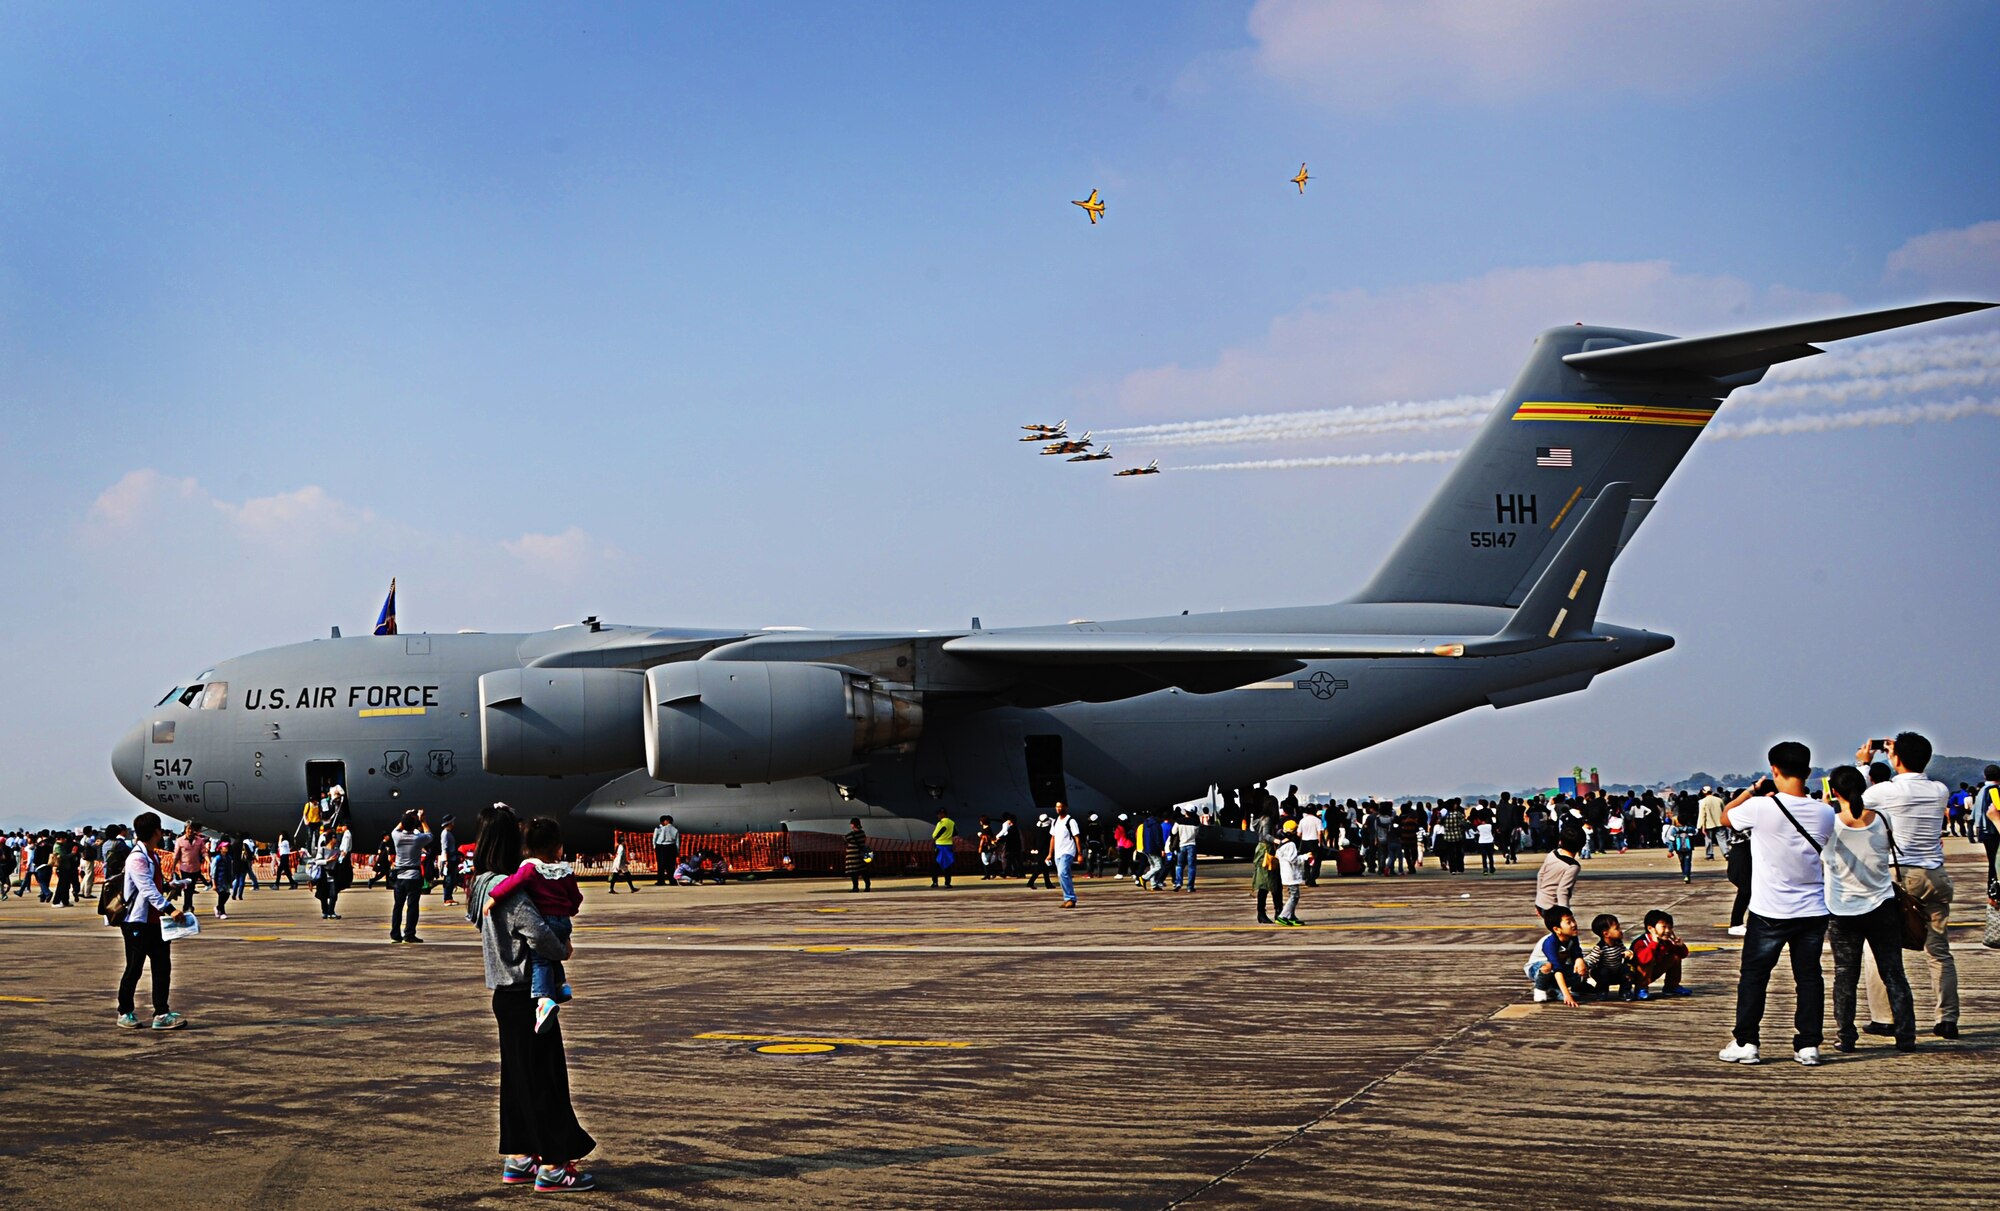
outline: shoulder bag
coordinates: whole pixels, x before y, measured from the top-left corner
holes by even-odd
[[[1887,815],[1878,811],[1877,815],[1882,821],[1890,843],[1892,866],[1895,876],[1892,886],[1895,904],[1902,931],[1902,948],[1906,950],[1923,950],[1929,930],[1928,914],[1917,900],[1901,885],[1900,876],[1899,853]]]

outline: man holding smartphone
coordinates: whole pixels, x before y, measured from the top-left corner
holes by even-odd
[[[1943,839],[1950,791],[1946,785],[1923,776],[1933,753],[1931,742],[1919,733],[1904,731],[1892,739],[1870,739],[1856,751],[1857,766],[1865,768],[1877,753],[1882,754],[1895,773],[1889,781],[1872,785],[1864,796],[1864,805],[1887,819],[1898,865],[1900,886],[1921,905],[1928,923],[1924,952],[1935,990],[1937,1017],[1931,1033],[1945,1039],[1957,1039],[1960,1013],[1956,969],[1946,932],[1954,895],[1953,883],[1944,869]],[[1864,1029],[1872,1035],[1894,1035],[1887,989],[1871,963],[1867,967],[1871,1022]]]
[[[1833,809],[1807,796],[1805,782],[1811,768],[1810,750],[1800,742],[1782,742],[1769,749],[1770,777],[1738,794],[1722,811],[1723,826],[1748,834],[1751,851],[1751,890],[1742,955],[1733,1040],[1717,1057],[1727,1063],[1758,1064],[1760,1032],[1770,978],[1782,950],[1788,949],[1797,994],[1793,1045],[1797,1063],[1817,1067],[1825,1014],[1825,986],[1820,960],[1829,923],[1820,853],[1836,825]]]

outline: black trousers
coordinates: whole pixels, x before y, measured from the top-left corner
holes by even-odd
[[[392,878],[391,885],[393,895],[390,934],[392,940],[415,938],[423,887],[422,878]]]
[[[1747,876],[1743,883],[1738,886],[1736,892],[1730,916],[1730,926],[1734,927],[1744,923],[1750,897],[1750,886]]]
[[[169,1012],[169,997],[171,977],[170,944],[162,938],[160,923],[155,919],[142,923],[125,923],[120,926],[124,942],[125,966],[118,989],[118,1010],[121,1015],[134,1013],[136,990],[143,969],[150,960],[152,970],[152,1004],[155,1017]]]
[[[655,849],[655,885],[664,885],[678,863],[678,844],[668,847]]]
[[[1901,919],[1894,897],[1870,912],[1859,916],[1831,916],[1830,941],[1835,963],[1833,1002],[1838,1039],[1852,1044],[1859,1037],[1855,1025],[1857,989],[1862,972],[1864,944],[1875,957],[1892,1009],[1897,1040],[1914,1043],[1916,1030],[1912,992],[1905,973],[1901,945]]]
[[[1782,950],[1787,949],[1797,993],[1793,1049],[1819,1046],[1823,1040],[1825,989],[1821,966],[1821,958],[1829,916],[1782,919],[1768,918],[1753,912],[1748,915],[1737,998],[1734,1038],[1740,1044],[1760,1044],[1760,1023],[1765,1009],[1769,980]]]
[[[557,1165],[584,1157],[596,1148],[596,1141],[579,1125],[571,1105],[565,1053],[559,1015],[551,1018],[541,1033],[535,1030],[533,1002],[525,986],[493,990],[492,1006],[498,1030],[500,1062],[499,1151],[504,1154],[537,1156],[543,1164]]]

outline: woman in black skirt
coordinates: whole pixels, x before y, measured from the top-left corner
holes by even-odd
[[[551,930],[526,894],[516,892],[487,913],[487,896],[498,883],[520,867],[523,852],[520,824],[509,809],[500,808],[484,821],[475,850],[470,906],[479,914],[485,971],[497,1025],[500,1059],[500,1150],[503,1154],[503,1184],[533,1183],[538,1191],[580,1191],[594,1186],[593,1176],[578,1169],[575,1162],[595,1149],[595,1141],[578,1123],[570,1101],[567,1065],[559,1020],[552,1016],[538,1033],[530,990],[529,951],[554,960],[568,960],[571,948]]]
[[[850,879],[852,892],[872,889],[868,868],[868,840],[859,819],[850,819],[850,828],[844,838],[844,872]]]

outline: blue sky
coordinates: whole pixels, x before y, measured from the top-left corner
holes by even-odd
[[[1504,387],[1537,329],[1576,320],[1690,333],[1941,296],[2000,299],[1999,12],[1990,6],[1476,4],[1264,4],[560,6],[13,6],[0,21],[0,498],[0,556],[14,573],[0,636],[18,690],[6,700],[0,822],[124,814],[106,759],[111,741],[167,686],[225,655],[365,624],[395,574],[406,629],[533,629],[583,616],[696,625],[989,626],[1334,599],[1358,587],[1444,472],[1438,465],[1165,476],[1134,482],[1034,459],[1008,440],[1017,423],[1070,416],[1078,429],[1449,396]],[[2000,755],[1987,689],[2000,680],[1991,632],[2000,419],[1984,417],[1699,445],[1617,570],[1606,616],[1678,635],[1682,646],[1565,701],[1460,719],[1312,774],[1315,790],[1419,790],[1537,779],[1581,761],[1624,779],[1743,766],[1780,732],[1841,746],[1896,725],[1930,727],[1944,752]],[[1095,229],[1067,202],[1096,187],[1110,210]],[[1364,449],[1325,443],[1242,451],[1263,458]],[[1315,177],[1304,199],[1285,180],[1303,159]],[[1935,332],[1977,337],[1995,324],[1964,319]]]

